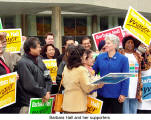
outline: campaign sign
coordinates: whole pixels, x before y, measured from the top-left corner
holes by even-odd
[[[42,99],[40,98],[32,98],[30,101],[29,115],[30,114],[51,114],[52,112],[53,102],[53,98],[50,98],[47,102],[43,103],[42,104]]]
[[[144,17],[138,12],[134,9],[131,7],[130,6],[124,23],[123,28],[127,30],[132,34],[141,42],[147,46],[149,46],[151,39],[151,23]]]
[[[136,74],[134,73],[110,73],[106,75],[100,78],[100,79],[93,82],[91,83],[93,84],[97,84],[101,83],[108,84],[116,84],[122,81],[128,79],[126,78],[132,77]]]
[[[109,34],[113,34],[119,37],[120,41],[120,45],[122,43],[123,37],[123,33],[121,27],[122,26],[120,26],[110,29],[100,32],[92,34],[95,45],[98,50],[99,41],[100,42],[102,41],[100,40],[105,40],[105,36]]]
[[[1,75],[0,78],[0,109],[10,105],[16,102],[16,84],[17,76],[17,72],[13,72],[15,73],[5,74],[7,75]]]
[[[20,53],[21,46],[22,42],[22,34],[21,29],[0,29],[0,32],[6,32],[7,33],[6,40],[7,45],[6,46],[6,50],[7,52],[16,53]]]
[[[87,98],[88,101],[87,106],[87,113],[92,114],[100,114],[102,109],[103,103],[104,102],[100,100],[89,96]]]
[[[145,76],[143,77],[142,78],[143,87],[142,90],[142,100],[151,100],[151,76]]]
[[[47,68],[50,72],[50,74],[53,84],[57,84],[56,83],[57,69],[58,69],[57,67],[57,63],[56,59],[44,59],[43,61]]]

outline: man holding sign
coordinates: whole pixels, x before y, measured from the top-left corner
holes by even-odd
[[[15,54],[11,54],[7,52],[5,52],[6,42],[6,33],[2,32],[0,34],[0,75],[3,75],[8,74],[14,71],[14,68],[17,63],[17,62],[20,58],[19,56]],[[9,94],[5,95],[0,98],[1,103],[0,108],[0,113],[15,113],[17,112],[19,108],[14,104],[10,106],[8,106],[8,102],[5,103],[7,104],[3,104],[3,102],[9,98],[11,99],[13,98],[8,97],[10,94],[15,96],[16,91],[12,91]],[[9,89],[13,90],[12,89],[14,88],[15,90],[16,86],[16,81],[14,81],[12,85],[11,83],[10,85],[8,81],[7,84],[4,86],[5,85],[0,86],[0,91],[2,91],[4,87],[8,86],[7,87],[9,86]],[[4,82],[3,81],[5,77],[4,75],[4,78],[1,79],[0,82]],[[13,78],[13,77],[11,78],[11,76],[7,79],[14,79]],[[6,106],[5,107],[5,108],[2,107]],[[13,87],[11,86],[13,85]],[[9,107],[6,107],[7,106]]]
[[[1,50],[2,53],[1,58],[5,61],[7,66],[9,66],[10,70],[13,71],[14,71],[14,69],[17,63],[20,59],[21,58],[18,54],[7,52],[6,53],[6,48],[7,44],[6,37],[7,33],[5,32],[0,32],[0,39],[2,43],[2,52]]]
[[[141,90],[141,56],[134,50],[137,48],[137,44],[136,43],[138,40],[133,37],[134,36],[128,35],[124,37],[123,42],[123,49],[122,54],[126,56],[128,58],[129,62],[129,69],[130,73],[134,73],[135,75],[129,78],[130,82],[129,83],[129,89],[128,96],[125,100],[124,104],[123,105],[123,113],[131,114],[135,114],[137,113],[137,109],[138,101],[141,101],[141,94],[140,96]]]

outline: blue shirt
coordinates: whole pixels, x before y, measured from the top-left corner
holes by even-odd
[[[129,71],[129,66],[128,59],[127,57],[123,55],[118,52],[114,53],[116,54],[111,58],[110,59],[107,52],[105,53],[103,53],[98,56],[94,64],[93,68],[97,74],[98,73],[100,72],[100,76],[103,76],[109,73],[128,73]],[[127,96],[128,94],[129,83],[129,79],[127,79],[119,83],[115,84],[106,84],[101,88],[97,90],[98,94],[98,96],[105,98],[117,98],[121,95]]]

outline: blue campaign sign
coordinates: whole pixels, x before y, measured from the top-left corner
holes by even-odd
[[[110,73],[102,77],[98,80],[94,81],[92,84],[97,84],[101,83],[108,84],[116,84],[126,79],[135,75],[135,73]]]
[[[142,100],[151,100],[151,76],[145,76],[143,77],[142,78],[143,87],[142,90]]]

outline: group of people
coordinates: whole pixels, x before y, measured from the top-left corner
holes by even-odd
[[[62,85],[62,91],[64,95],[62,107],[64,113],[86,113],[87,109],[87,96],[90,95],[99,99],[103,101],[102,113],[151,113],[151,101],[146,102],[141,100],[142,92],[142,86],[141,77],[145,75],[149,75],[151,72],[151,44],[148,48],[141,43],[134,37],[132,35],[128,35],[123,38],[122,44],[122,48],[119,48],[120,41],[118,36],[112,34],[106,35],[105,39],[100,42],[98,47],[99,51],[96,52],[100,54],[96,57],[95,59],[93,55],[95,52],[91,50],[91,40],[88,36],[83,38],[80,45],[75,44],[74,37],[70,36],[66,37],[65,44],[65,52],[62,54],[60,54],[59,49],[54,46],[54,34],[50,33],[46,33],[45,40],[46,44],[42,47],[40,45],[40,41],[35,37],[24,38],[23,45],[21,49],[21,55],[4,52],[7,44],[6,39],[6,33],[2,32],[0,34],[0,75],[8,74],[16,70],[18,74],[17,87],[17,99],[16,103],[7,107],[0,109],[0,113],[28,113],[29,111],[30,98],[42,98],[42,102],[47,102],[52,94],[56,94],[61,83]],[[101,77],[110,73],[130,73],[135,73],[135,76],[129,78],[119,83],[115,84],[90,84],[94,81]],[[53,85],[50,74],[42,60],[43,59],[56,59],[58,68],[56,79],[57,85]]]

